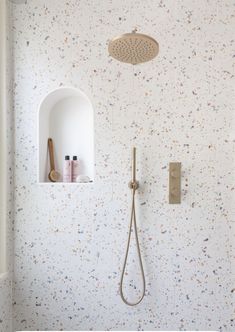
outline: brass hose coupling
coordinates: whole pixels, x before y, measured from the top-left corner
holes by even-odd
[[[129,188],[132,189],[137,190],[139,187],[139,182],[137,181],[130,181],[128,185]]]

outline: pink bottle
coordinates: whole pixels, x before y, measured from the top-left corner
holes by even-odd
[[[70,158],[69,156],[65,156],[63,171],[63,182],[71,182],[72,178],[72,170]]]
[[[72,182],[76,182],[77,177],[79,174],[79,161],[77,160],[77,156],[73,156],[72,165]]]

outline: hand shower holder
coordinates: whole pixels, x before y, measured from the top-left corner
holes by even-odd
[[[131,180],[133,181],[131,181],[128,183],[128,187],[131,189],[137,190],[139,187],[139,181],[134,180],[136,181]]]

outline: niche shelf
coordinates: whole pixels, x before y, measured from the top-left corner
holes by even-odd
[[[81,184],[79,183],[63,183],[62,181],[63,164],[65,155],[70,155],[70,159],[74,155],[78,156],[79,164],[80,174],[87,175],[94,182],[94,140],[93,107],[88,97],[81,90],[71,87],[61,87],[49,93],[42,101],[39,107],[39,121],[38,136],[39,148],[38,163],[39,167],[38,172],[38,183],[50,183],[54,185],[59,184]],[[54,149],[55,168],[61,175],[60,182],[50,182],[48,176],[50,169],[49,155],[47,146],[49,137],[53,139]]]

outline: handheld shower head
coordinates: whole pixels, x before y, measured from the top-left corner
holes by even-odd
[[[120,288],[120,294],[122,299],[124,303],[130,306],[134,306],[140,303],[143,299],[145,295],[146,284],[145,279],[145,275],[142,260],[140,246],[138,236],[137,224],[136,220],[135,197],[135,193],[139,186],[138,181],[136,181],[136,149],[134,146],[133,150],[132,159],[132,180],[129,184],[129,186],[132,190],[132,196],[131,215],[127,245],[124,262],[122,271],[121,275]],[[136,241],[136,245],[138,257],[140,268],[142,282],[142,286],[143,286],[141,295],[139,299],[134,302],[130,302],[125,296],[123,292],[123,284],[125,272],[126,269],[128,256],[130,247],[132,228],[133,228],[135,236]]]
[[[129,183],[128,185],[130,189],[135,189],[135,190],[139,188],[139,183],[136,179],[136,147],[133,147],[132,154],[132,179]]]

